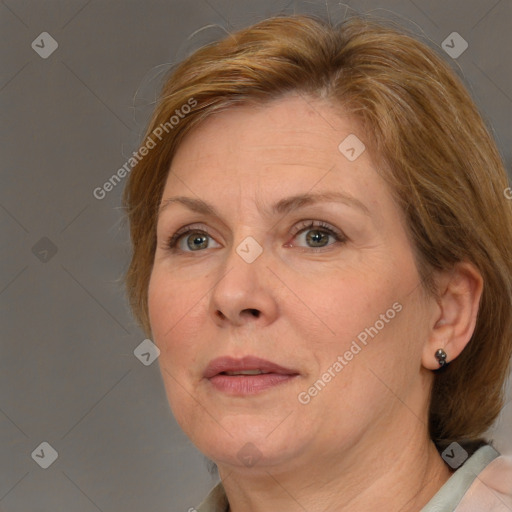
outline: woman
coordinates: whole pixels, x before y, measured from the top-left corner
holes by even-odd
[[[377,22],[354,17],[336,28],[312,16],[268,19],[194,53],[174,70],[164,87],[146,134],[144,154],[131,173],[124,196],[135,252],[126,278],[132,306],[143,328],[160,349],[160,366],[169,402],[178,423],[200,451],[217,464],[221,480],[197,511],[453,511],[512,510],[512,463],[481,438],[500,412],[512,350],[512,202],[506,199],[507,178],[498,151],[464,86],[436,53],[411,36]]]

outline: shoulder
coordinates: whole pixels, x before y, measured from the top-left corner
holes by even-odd
[[[512,456],[508,455],[498,455],[480,472],[476,476],[472,484],[461,500],[455,512],[478,512],[482,511],[497,512],[510,512],[512,509]]]
[[[421,512],[510,512],[512,508],[512,457],[502,455],[490,445],[486,444],[477,449],[450,478],[422,510]]]

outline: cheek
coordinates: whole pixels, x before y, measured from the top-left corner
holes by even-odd
[[[404,390],[410,389],[416,379],[414,364],[415,350],[408,329],[415,310],[410,303],[403,305],[391,297],[382,301],[382,306],[374,301],[369,305],[367,310],[360,309],[361,303],[354,301],[347,303],[347,309],[334,325],[337,334],[335,343],[317,344],[313,351],[316,355],[318,371],[311,374],[301,388],[302,400],[310,400],[310,404],[305,406],[304,413],[321,420],[322,424],[331,426],[335,433],[343,423],[342,430],[349,436],[387,413],[397,407],[401,408],[402,402],[396,398],[404,399]],[[385,321],[379,316],[383,313]]]
[[[167,272],[163,273],[156,269],[152,274],[148,289],[148,308],[154,343],[159,347],[160,353],[158,360],[169,404],[176,419],[183,429],[187,430],[187,421],[196,414],[193,409],[196,402],[189,400],[194,391],[190,386],[194,376],[189,373],[191,367],[196,363],[196,359],[200,351],[196,318],[202,306],[198,299],[202,294],[196,294],[193,289],[193,283],[187,283],[171,278]]]
[[[167,271],[162,271],[157,268],[152,273],[148,289],[148,305],[149,317],[155,343],[161,351],[160,362],[174,374],[189,378],[188,373],[200,356],[208,339],[205,332],[208,320],[208,308],[205,295],[204,279],[180,279]]]
[[[178,313],[176,309],[177,301],[173,299],[173,287],[169,286],[168,280],[157,271],[159,270],[153,270],[148,287],[148,309],[150,322],[154,338],[154,342],[160,345],[164,334],[172,326],[174,319]]]
[[[417,349],[414,340],[419,340],[421,336],[418,319],[421,313],[414,305],[415,295],[410,293],[411,287],[404,268],[400,281],[390,268],[387,272],[366,271],[360,269],[351,273],[341,274],[338,283],[324,279],[317,284],[324,284],[325,293],[319,292],[320,287],[310,285],[302,290],[313,306],[317,319],[313,322],[305,315],[302,321],[302,337],[317,362],[317,371],[308,378],[308,386],[313,384],[319,379],[329,382],[332,374],[336,375],[328,385],[331,391],[338,397],[349,398],[347,405],[367,403],[386,390],[375,375],[392,384],[401,384],[404,378],[403,369],[408,367],[407,361],[416,356]]]
[[[186,317],[191,295],[191,283],[187,284],[174,280],[167,273],[163,273],[156,269],[152,273],[148,289],[148,309],[151,326],[155,342],[162,352],[167,352],[172,342],[176,339],[176,333],[182,325]]]
[[[340,274],[338,278],[325,279],[302,289],[302,295],[306,304],[311,304],[311,310],[316,318],[315,324],[323,327],[324,336],[312,338],[312,341],[319,340],[323,343],[327,342],[335,344],[341,350],[367,328],[374,325],[381,315],[386,313],[399,298],[398,294],[394,287],[390,285],[389,280],[375,274],[358,271],[352,273]]]

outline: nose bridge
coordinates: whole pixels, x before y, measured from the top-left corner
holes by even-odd
[[[253,290],[261,285],[261,280],[264,269],[265,261],[267,258],[263,256],[264,253],[263,240],[261,244],[255,237],[261,238],[252,230],[245,230],[245,234],[233,240],[233,245],[228,251],[224,267],[226,271],[225,278],[218,283],[220,284],[224,281],[229,281],[233,280],[235,286],[239,287],[239,293]],[[246,234],[252,231],[254,234]]]
[[[234,208],[232,211],[232,217],[234,221],[232,228],[233,232],[232,246],[228,256],[229,264],[239,264],[240,260],[245,264],[250,266],[259,260],[264,251],[263,245],[266,234],[264,222],[261,212],[261,203],[255,195],[248,196],[244,196],[242,189],[233,199],[232,205]],[[239,183],[240,190],[243,186]]]
[[[264,251],[263,244],[262,235],[258,236],[255,232],[254,235],[250,234],[244,237],[235,247],[235,252],[246,264],[250,265],[260,258]],[[259,238],[259,242],[255,237]]]
[[[265,276],[267,261],[263,245],[256,239],[257,235],[245,234],[252,230],[243,230],[246,232],[234,242],[227,255],[223,266],[224,270],[223,276],[218,280],[214,286],[211,297],[210,309],[216,320],[221,318],[223,322],[230,322],[236,324],[243,323],[248,318],[266,318],[267,322],[272,320],[277,310],[274,295],[268,284],[268,276]]]

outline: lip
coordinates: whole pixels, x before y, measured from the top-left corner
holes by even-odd
[[[228,356],[224,356],[212,360],[207,367],[204,373],[204,377],[209,379],[223,372],[229,372],[249,370],[256,370],[258,369],[265,372],[282,375],[295,375],[299,373],[295,370],[286,368],[270,361],[254,356],[246,356],[242,358],[235,358]]]
[[[207,367],[204,373],[204,377],[219,391],[232,395],[241,395],[254,394],[290,381],[300,374],[296,370],[284,367],[270,361],[253,356],[248,356],[238,359],[226,356],[212,360]],[[226,375],[222,372],[233,372],[247,370],[258,370],[268,373],[256,375],[248,375],[232,376]]]

